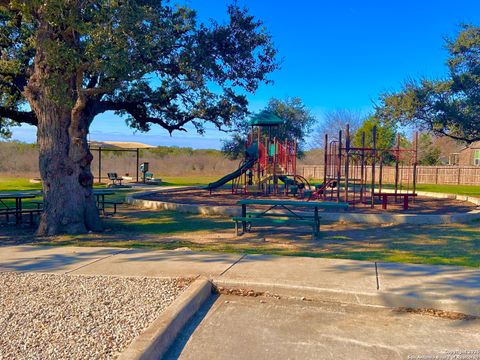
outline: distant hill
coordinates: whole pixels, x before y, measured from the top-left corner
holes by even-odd
[[[150,145],[138,142],[128,142],[106,141],[102,141],[104,142],[96,141],[90,141],[89,143],[91,147],[95,147],[110,148],[117,148],[122,149],[131,148],[135,149],[136,148],[155,148],[155,146]]]

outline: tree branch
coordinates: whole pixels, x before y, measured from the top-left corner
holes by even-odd
[[[0,79],[0,81],[4,82],[5,85],[9,86],[12,90],[20,92],[22,92],[24,88],[27,84],[27,76],[24,74],[19,74],[3,72],[0,72],[0,76],[3,77],[11,77],[11,81],[7,81]]]
[[[467,138],[453,135],[447,132],[443,129],[433,129],[433,132],[459,141],[466,142],[467,144],[471,144],[475,142],[480,141],[480,136],[479,136],[472,138]]]
[[[124,111],[128,113],[137,121],[142,124],[155,124],[160,126],[167,130],[171,134],[174,130],[183,131],[187,131],[183,126],[195,119],[195,117],[186,115],[180,120],[175,123],[168,123],[162,119],[148,116],[145,110],[143,102],[126,102],[104,101],[99,101],[95,106],[94,114],[97,115],[106,111]]]
[[[28,112],[24,112],[5,108],[4,107],[0,107],[0,117],[2,117],[7,118],[15,122],[27,124],[35,126],[39,125],[38,124],[38,120],[36,116],[32,111]]]
[[[79,92],[80,93],[86,96],[93,96],[102,95],[107,93],[111,91],[111,89],[109,88],[82,88],[84,89],[80,89]]]

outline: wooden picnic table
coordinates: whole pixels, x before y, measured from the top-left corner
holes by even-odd
[[[18,226],[22,221],[22,199],[29,199],[34,198],[38,195],[34,194],[24,193],[0,193],[0,202],[3,206],[2,211],[8,214],[8,213],[12,212],[15,217],[16,223]],[[9,207],[3,200],[15,200],[15,209]]]
[[[290,218],[289,223],[296,224],[302,223],[312,225],[313,229],[312,236],[314,238],[319,234],[320,228],[320,222],[319,209],[334,210],[348,210],[348,203],[319,201],[299,201],[289,200],[267,199],[244,199],[237,202],[242,208],[241,213],[241,217],[233,217],[236,224],[237,235],[238,233],[238,222],[241,221],[243,233],[247,231],[247,224],[257,220],[268,219],[274,223],[286,223],[286,221],[272,218],[279,216]],[[261,212],[247,212],[247,206],[260,206],[269,206],[269,208]],[[305,208],[313,210],[313,215],[305,215],[299,212],[299,208]],[[270,212],[275,209],[284,209],[286,213],[279,214]]]

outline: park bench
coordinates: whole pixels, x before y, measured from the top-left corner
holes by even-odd
[[[15,223],[18,225],[22,223],[23,214],[28,214],[30,218],[32,224],[33,222],[33,215],[42,210],[36,209],[23,209],[22,202],[26,199],[34,199],[37,195],[33,193],[27,193],[13,192],[11,193],[0,193],[0,215],[5,215],[7,223],[9,222],[9,218],[12,214],[15,218]],[[14,207],[3,201],[6,200],[10,200],[15,201]]]
[[[340,209],[347,210],[348,204],[344,203],[322,202],[302,201],[267,199],[245,199],[237,202],[237,204],[242,206],[241,216],[232,217],[235,224],[236,235],[239,235],[239,224],[242,223],[242,232],[245,233],[251,229],[252,223],[257,224],[278,224],[295,227],[301,225],[312,226],[312,237],[313,241],[319,235],[320,227],[320,222],[319,209]],[[270,206],[264,211],[255,211],[247,212],[247,206]],[[313,210],[313,215],[305,214],[305,211],[300,212],[299,208],[305,210]],[[284,211],[282,213],[270,212],[275,209]]]
[[[113,212],[108,214],[112,215],[116,214],[118,205],[121,205],[125,202],[121,201],[116,201],[110,200],[112,201],[104,201],[103,204],[102,211],[104,215],[107,215],[106,210],[105,212],[106,206],[107,205],[112,205],[113,207]]]
[[[39,215],[42,211],[42,209],[24,209],[20,210],[12,209],[5,210],[1,209],[0,214],[5,216],[6,223],[9,223],[10,217],[10,216],[14,216],[16,218],[16,222],[20,222],[21,224],[23,217],[23,215],[28,215],[29,222],[30,226],[34,224],[34,215]],[[17,218],[20,216],[22,219]]]
[[[235,222],[235,227],[236,235],[239,236],[239,224],[246,222],[247,224],[247,229],[250,231],[252,223],[268,224],[279,225],[283,225],[295,227],[299,225],[306,225],[312,227],[312,239],[315,239],[319,232],[320,223],[317,224],[314,220],[307,220],[302,218],[294,219],[283,214],[282,215],[287,217],[286,219],[282,218],[276,218],[271,215],[267,216],[256,217],[249,214],[247,214],[247,217],[232,217]]]
[[[97,206],[101,212],[105,215],[107,215],[105,209],[108,205],[112,205],[113,209],[113,211],[110,215],[116,214],[117,210],[117,206],[125,203],[122,201],[109,201],[105,200],[103,201],[97,202]],[[43,201],[41,200],[33,200],[29,202],[37,205],[37,209],[35,210],[41,210],[43,207]]]
[[[122,181],[125,180],[121,177],[119,177],[117,173],[111,172],[113,173],[107,173],[108,177],[109,180],[112,181],[111,186],[122,185]]]
[[[37,209],[42,209],[43,207],[43,200],[31,200],[30,202],[31,204],[35,204],[37,207]]]
[[[375,193],[374,195],[382,199],[382,209],[387,209],[388,199],[390,197],[395,197],[395,199],[398,197],[403,197],[403,210],[408,210],[409,206],[409,198],[411,197],[415,197],[418,195],[415,193]]]
[[[145,183],[146,183],[150,185],[161,185],[161,179],[157,178],[155,178],[153,173],[151,172],[146,172],[145,175]]]

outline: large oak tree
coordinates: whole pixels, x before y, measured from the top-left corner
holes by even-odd
[[[221,129],[230,126],[247,113],[246,92],[254,92],[261,82],[268,82],[266,75],[278,67],[270,35],[265,30],[260,21],[256,20],[245,10],[234,5],[228,6],[228,22],[203,24],[197,23],[195,10],[156,0],[0,0],[0,131],[7,135],[9,126],[21,123],[36,125],[40,155],[39,161],[44,193],[44,210],[37,233],[41,235],[102,231],[102,226],[92,193],[93,178],[90,168],[92,156],[88,148],[87,137],[90,125],[97,115],[111,110],[127,119],[130,126],[141,131],[148,131],[151,125],[159,125],[171,133],[176,130],[186,131],[185,126],[191,122],[201,134],[207,121]]]

